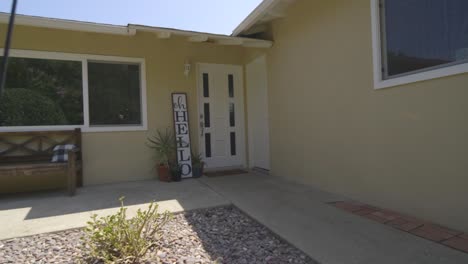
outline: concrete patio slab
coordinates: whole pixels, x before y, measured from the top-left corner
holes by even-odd
[[[33,194],[0,198],[0,240],[5,239],[82,227],[93,213],[104,215],[117,211],[119,206],[118,197],[126,196],[125,204],[129,209],[129,215],[133,215],[138,208],[143,208],[153,200],[159,203],[161,211],[166,210],[176,212],[225,205],[232,203],[249,215],[321,263],[334,264],[417,263],[451,263],[468,263],[468,255],[450,248],[352,214],[329,205],[329,202],[348,200],[344,197],[317,190],[309,186],[289,182],[279,178],[253,173],[195,180],[187,180],[180,183],[163,183],[155,181],[134,182],[85,187],[80,189],[75,197],[64,196],[64,192]]]
[[[146,208],[151,201],[158,201],[160,211],[166,211],[177,212],[224,205],[229,204],[227,200],[196,180],[186,180],[180,183],[164,183],[156,181],[147,181],[91,186],[78,189],[77,196],[69,197],[63,192],[52,192],[10,196],[0,198],[0,240],[11,238],[83,227],[93,214],[106,215],[117,211],[120,205],[119,197],[125,196],[125,204],[128,208],[128,215],[133,216],[138,208]]]
[[[317,190],[309,186],[292,183],[279,178],[258,174],[248,174],[211,178],[202,178],[201,181],[218,193],[228,199],[239,208],[306,253],[318,262],[326,264],[387,264],[403,263],[446,264],[468,263],[468,255],[445,246],[426,240],[404,232],[349,213],[329,205],[327,203],[337,201],[347,200],[346,198]]]

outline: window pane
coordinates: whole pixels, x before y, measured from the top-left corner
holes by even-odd
[[[230,125],[231,127],[235,127],[235,108],[234,103],[230,103],[229,108],[229,115]]]
[[[209,96],[209,77],[208,73],[203,73],[203,94],[205,98],[208,98]]]
[[[204,126],[207,128],[209,128],[211,124],[210,119],[210,107],[209,103],[205,103],[204,106]]]
[[[4,94],[0,97],[0,126],[29,126],[52,125],[83,125],[83,119],[82,78],[82,67],[81,62],[55,60],[20,58],[9,58]]]
[[[139,65],[117,64],[91,62],[88,63],[89,97],[90,125],[137,125],[141,124],[141,110],[140,87],[140,72]]]
[[[228,85],[229,93],[229,97],[232,98],[234,97],[234,79],[232,74],[229,74],[228,77]]]
[[[207,158],[210,158],[212,156],[211,151],[211,134],[209,133],[205,133],[205,154]]]
[[[236,136],[235,132],[231,132],[230,135],[230,139],[231,151],[231,155],[234,156],[236,155]]]
[[[391,76],[421,70],[452,63],[453,64],[468,60],[468,1],[464,0],[452,0],[448,1],[432,0],[385,0],[385,11],[382,15],[385,34],[386,51],[384,61],[387,61],[386,75]]]

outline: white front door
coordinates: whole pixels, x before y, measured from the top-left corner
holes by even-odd
[[[200,130],[199,137],[199,148],[206,163],[207,169],[234,167],[245,167],[244,113],[244,97],[242,67],[233,65],[203,64],[198,64],[198,70],[199,126]]]

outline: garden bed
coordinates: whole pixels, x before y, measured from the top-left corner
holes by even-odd
[[[160,242],[160,247],[153,250],[148,254],[149,261],[147,263],[165,263],[233,263],[237,264],[266,263],[315,263],[313,260],[272,233],[266,228],[250,218],[234,207],[219,207],[211,209],[199,210],[178,214],[163,228],[163,238]],[[80,251],[80,238],[83,234],[81,229],[0,241],[0,263],[78,263],[86,253]]]

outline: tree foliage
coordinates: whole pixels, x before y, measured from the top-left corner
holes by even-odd
[[[81,62],[23,58],[9,58],[6,82],[6,90],[10,97],[13,96],[15,110],[5,109],[3,110],[17,114],[14,120],[19,121],[15,125],[31,126],[38,125],[83,124],[82,77]],[[55,116],[51,113],[46,114],[43,112],[44,108],[50,109],[51,104],[55,105],[54,109],[61,115],[66,116],[57,123],[50,123],[49,120],[55,121]],[[34,106],[33,102],[36,103],[44,100],[47,102],[38,107],[43,107],[38,109],[41,114],[42,119],[36,120],[29,116],[36,115],[30,111]],[[24,94],[26,98],[17,97]],[[20,109],[26,110],[24,113],[18,110]],[[31,98],[36,95],[37,99]],[[24,115],[20,118],[20,113]],[[21,119],[25,122],[19,122]]]
[[[37,126],[44,125],[66,125],[68,122],[62,110],[50,99],[34,91],[26,89],[7,89],[0,97],[0,126],[18,126],[33,125]]]

